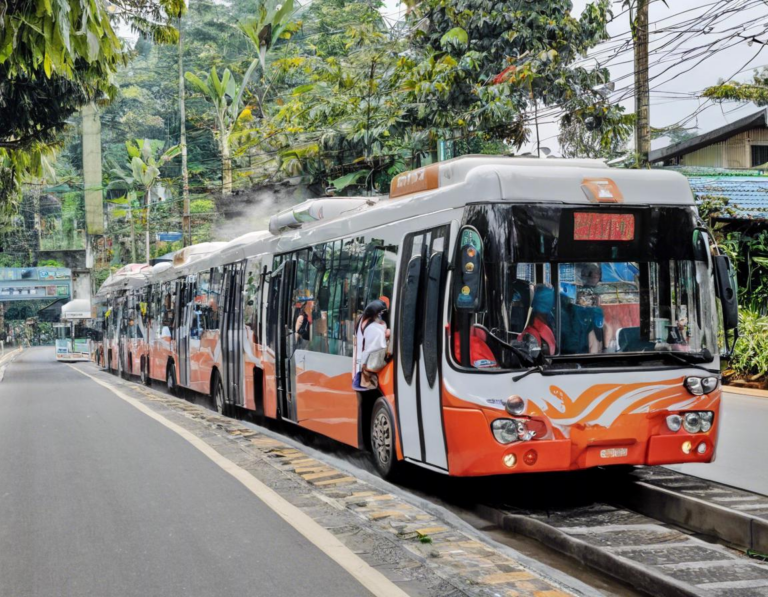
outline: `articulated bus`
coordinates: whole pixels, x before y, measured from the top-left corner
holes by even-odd
[[[720,410],[719,333],[727,340],[737,335],[733,271],[699,219],[687,180],[674,172],[613,170],[593,160],[539,160],[467,156],[398,175],[387,198],[326,198],[308,201],[272,217],[268,231],[250,233],[229,243],[191,246],[175,255],[174,263],[149,269],[131,266],[98,292],[106,317],[104,366],[152,380],[210,395],[219,413],[238,408],[286,421],[370,452],[381,474],[388,475],[404,460],[449,475],[466,476],[581,469],[597,466],[708,462],[714,457]],[[355,325],[368,302],[387,298],[390,360],[379,374],[379,389],[361,393],[352,389]],[[295,333],[299,312],[310,318],[308,333]]]

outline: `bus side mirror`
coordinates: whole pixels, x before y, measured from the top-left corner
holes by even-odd
[[[465,227],[460,231],[459,238],[458,251],[455,263],[454,288],[454,307],[459,311],[477,312],[480,308],[482,303],[483,259],[484,245],[479,233],[474,227]]]
[[[738,321],[737,285],[734,271],[729,257],[725,255],[714,255],[713,260],[715,278],[716,293],[721,302],[724,333],[725,332],[738,329]]]

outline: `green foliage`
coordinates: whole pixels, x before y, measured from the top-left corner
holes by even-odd
[[[48,259],[44,260],[39,260],[37,264],[38,267],[58,267],[62,268],[66,266],[64,263],[58,260],[52,259]]]
[[[734,353],[729,365],[739,376],[756,379],[764,377],[768,374],[768,316],[764,313],[742,306],[739,310],[739,322],[740,338],[735,347]]]
[[[729,101],[748,102],[752,102],[760,106],[764,106],[768,105],[768,67],[764,67],[760,70],[754,72],[752,82],[748,83],[742,83],[731,81],[725,82],[721,80],[718,84],[705,89],[702,96],[718,102]]]
[[[562,153],[566,157],[600,158],[611,159],[621,156],[627,152],[626,145],[634,130],[635,114],[626,114],[620,106],[610,105],[606,103],[586,105],[564,115],[561,121],[561,130],[559,138]]]
[[[111,20],[117,18],[130,24],[135,31],[150,35],[158,41],[175,41],[175,30],[168,21],[184,12],[183,0],[116,0],[111,4],[112,16],[107,12],[107,3],[84,0],[32,0],[28,2],[3,3],[0,20],[0,206],[7,206],[23,180],[43,175],[42,156],[51,151],[51,143],[65,127],[68,119],[86,102],[112,98],[116,90],[113,79],[118,67],[125,63],[126,57],[122,43],[112,27]]]
[[[608,81],[608,72],[602,69],[592,71],[574,65],[575,60],[607,37],[606,24],[611,15],[608,0],[601,0],[587,5],[579,20],[571,15],[572,3],[568,0],[548,0],[489,2],[485,0],[461,0],[454,2],[439,0],[422,0],[410,13],[409,22],[414,29],[415,55],[399,60],[398,69],[409,106],[409,116],[425,128],[479,130],[517,146],[526,141],[536,105],[560,105],[576,119],[594,100],[592,88]]]

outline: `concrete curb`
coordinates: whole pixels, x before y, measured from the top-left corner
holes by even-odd
[[[740,512],[690,496],[682,494],[641,481],[636,481],[622,499],[622,505],[642,514],[695,532],[714,537],[731,545],[746,550],[753,550],[763,554],[768,554],[768,521],[746,513]]]
[[[722,389],[724,393],[728,393],[751,396],[755,397],[768,398],[768,390],[763,390],[748,388],[744,388],[736,386],[729,386],[725,385]]]
[[[25,349],[22,347],[20,347],[6,354],[0,358],[0,382],[2,382],[4,378],[5,373],[7,366]]]
[[[475,510],[476,514],[508,531],[533,539],[578,561],[585,565],[621,580],[650,595],[663,595],[667,597],[700,597],[701,591],[692,586],[657,572],[650,568],[613,554],[601,548],[575,538],[560,530],[541,521],[520,515],[511,514],[488,506],[480,505]]]

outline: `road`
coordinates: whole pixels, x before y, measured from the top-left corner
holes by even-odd
[[[0,595],[77,597],[252,596],[328,595],[358,597],[369,594],[352,576],[295,530],[242,485],[184,439],[65,364],[55,362],[51,347],[26,351],[7,369],[0,393]]]
[[[768,398],[729,393],[725,391],[721,411],[721,421],[715,462],[708,464],[694,464],[671,467],[676,470],[768,496],[768,460],[765,449],[768,432]]]

